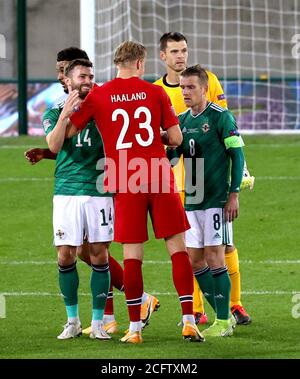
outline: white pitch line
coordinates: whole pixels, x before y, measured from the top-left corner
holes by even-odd
[[[32,149],[34,145],[34,148],[43,148],[47,149],[47,146],[43,145],[35,145],[34,143],[31,145],[0,145],[0,149],[28,149]]]
[[[0,182],[36,182],[44,182],[52,181],[55,179],[53,178],[47,177],[43,178],[33,177],[26,177],[22,178],[14,177],[9,177],[5,178],[0,178]]]
[[[12,297],[52,297],[63,296],[58,293],[44,292],[25,292],[1,292],[0,294],[5,296]],[[283,291],[277,290],[273,291],[269,290],[261,291],[250,290],[248,291],[242,291],[241,295],[262,295],[260,296],[269,295],[273,296],[278,295],[289,295],[300,294],[300,290]],[[150,293],[156,296],[178,296],[177,292],[166,292],[150,291]],[[86,293],[78,293],[78,295],[83,297],[87,296],[91,296],[91,293]],[[115,291],[113,296],[124,296],[124,294],[120,292]]]
[[[252,148],[275,148],[290,147],[300,147],[300,143],[287,143],[285,144],[245,144],[245,148],[251,147]]]
[[[300,264],[300,260],[262,260],[258,261],[250,260],[240,260],[239,263],[242,264],[275,264],[273,265],[282,264]],[[54,261],[19,261],[13,260],[15,261],[0,261],[0,265],[56,265],[58,261],[52,260]],[[170,260],[163,261],[153,260],[146,260],[142,262],[144,263],[142,264],[156,265],[162,265],[171,264]],[[121,264],[124,263],[121,261],[117,261]],[[79,262],[83,264],[82,260],[77,262]]]
[[[300,176],[263,176],[259,177],[255,177],[255,179],[262,180],[300,180]]]
[[[263,260],[259,261],[247,260],[240,260],[239,263],[246,264],[300,264],[300,260]]]

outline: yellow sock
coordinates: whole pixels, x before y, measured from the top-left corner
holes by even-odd
[[[231,252],[225,254],[225,260],[230,278],[231,282],[230,308],[235,305],[242,305],[241,300],[241,289],[240,278],[239,263],[238,252],[236,248],[235,249],[235,250]]]
[[[193,312],[196,313],[201,312],[199,313],[204,313],[203,295],[200,289],[197,281],[194,276],[194,283],[193,302]]]

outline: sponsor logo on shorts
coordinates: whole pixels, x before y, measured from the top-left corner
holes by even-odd
[[[214,235],[214,239],[218,239],[222,237],[221,236],[218,232]]]
[[[103,293],[101,293],[97,295],[96,298],[106,298],[107,296],[107,294]]]
[[[223,299],[225,297],[221,294],[217,294],[216,296],[215,294],[215,298],[219,299]]]
[[[56,236],[61,240],[63,240],[65,237],[65,233],[60,229],[56,232]]]

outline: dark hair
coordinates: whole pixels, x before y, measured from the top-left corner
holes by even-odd
[[[68,64],[65,68],[64,72],[65,76],[69,76],[70,73],[75,67],[80,66],[88,67],[92,68],[93,66],[92,62],[86,59],[75,59],[68,63]]]
[[[182,77],[197,76],[201,85],[208,85],[208,81],[209,79],[206,70],[199,64],[192,66],[186,68],[181,74]]]
[[[71,61],[77,59],[84,59],[89,60],[89,58],[86,52],[83,50],[79,48],[75,47],[69,47],[58,52],[57,55],[57,62],[66,61]]]
[[[161,51],[165,51],[167,46],[167,42],[169,41],[173,41],[178,42],[183,41],[187,42],[187,41],[186,37],[182,34],[178,32],[167,32],[162,35],[160,39],[160,49]]]

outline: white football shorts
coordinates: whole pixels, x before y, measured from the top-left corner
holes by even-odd
[[[203,248],[206,246],[233,245],[233,230],[231,222],[225,222],[224,216],[222,208],[211,208],[204,210],[186,211],[187,218],[191,226],[191,228],[185,232],[186,246],[192,248]]]
[[[114,236],[114,209],[112,197],[80,196],[75,196],[55,195],[53,199],[53,218],[54,246],[61,246],[63,245],[78,246],[82,245],[85,234],[90,243],[101,242],[109,242],[113,240]]]

